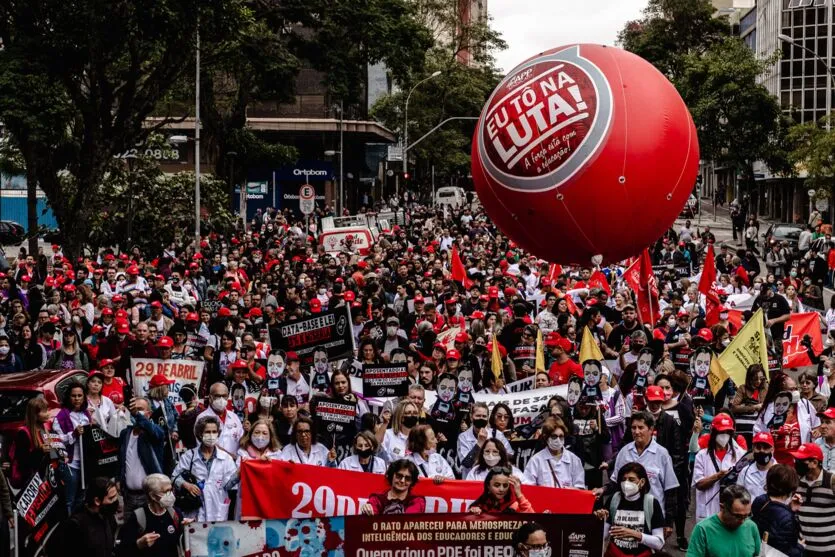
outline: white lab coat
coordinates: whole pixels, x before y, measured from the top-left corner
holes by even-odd
[[[328,454],[329,450],[323,445],[318,443],[311,444],[310,454],[308,455],[300,448],[295,444],[290,444],[284,447],[279,457],[281,460],[298,463],[320,466],[328,466]]]
[[[438,453],[430,453],[428,461],[423,459],[421,455],[416,453],[412,453],[405,457],[417,466],[421,477],[433,478],[437,476],[441,476],[448,479],[455,479],[454,473],[449,463]]]
[[[611,478],[611,482],[617,482],[618,473],[623,465],[629,462],[637,462],[643,465],[649,478],[651,493],[659,502],[661,508],[665,510],[665,492],[680,486],[673,467],[672,460],[667,450],[653,439],[639,455],[634,441],[621,448],[618,453]]]
[[[582,462],[578,457],[565,448],[558,459],[546,448],[533,455],[526,465],[524,475],[526,484],[549,487],[572,488],[585,489],[585,474]],[[557,482],[553,481],[556,475]]]
[[[462,460],[466,457],[477,443],[477,440],[474,429],[475,428],[471,427],[459,435],[457,442],[457,451],[459,459]],[[488,438],[494,438],[503,444],[508,454],[512,456],[514,452],[512,447],[503,433],[487,426]]]
[[[720,470],[730,469],[736,464],[740,457],[745,454],[745,450],[732,441],[733,451],[728,450],[721,460],[715,456],[719,469],[718,471],[706,449],[699,450],[695,457],[691,486],[695,487],[696,483],[714,474]],[[709,488],[705,490],[695,489],[696,499],[695,517],[697,522],[719,512],[720,508],[719,490],[721,482],[717,481]]]
[[[196,518],[198,522],[223,521],[228,520],[228,510],[230,502],[227,488],[239,473],[235,458],[220,448],[215,447],[214,460],[209,471],[199,453],[200,446],[183,453],[171,476],[175,478],[175,484],[179,487],[184,481],[180,475],[190,470],[196,479],[204,482],[202,494],[203,505],[197,512],[187,514],[185,518]]]
[[[407,447],[407,436],[406,436],[399,432],[395,434],[392,429],[387,429],[385,432],[382,446],[389,456],[389,460],[392,462],[406,457]]]
[[[359,457],[355,455],[351,455],[343,460],[339,465],[338,468],[342,470],[347,470],[360,472],[364,472],[363,468],[359,461]],[[380,474],[385,474],[386,470],[386,464],[380,457],[372,456],[372,462],[371,473]]]
[[[227,451],[230,455],[236,455],[240,445],[240,440],[243,436],[244,432],[241,421],[235,413],[231,411],[226,411],[225,418],[221,421],[218,441],[218,445]],[[206,416],[213,416],[221,420],[212,408],[208,408],[199,414],[195,423],[200,421],[200,419]]]

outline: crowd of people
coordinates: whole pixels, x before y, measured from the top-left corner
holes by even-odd
[[[349,242],[330,252],[317,243],[317,231],[287,212],[268,210],[235,234],[207,234],[199,245],[174,245],[159,254],[103,252],[69,261],[56,244],[48,257],[22,253],[15,269],[0,278],[0,374],[49,369],[85,370],[88,379],[67,385],[56,416],[42,396],[29,400],[5,475],[18,490],[46,459],[56,464],[69,518],[51,539],[87,555],[173,555],[186,522],[241,518],[240,469],[245,460],[280,460],[386,476],[390,490],[372,494],[360,510],[363,514],[424,513],[426,501],[410,492],[421,477],[440,483],[460,478],[484,482],[484,493],[469,507],[472,513],[537,512],[523,494],[525,485],[594,490],[597,515],[606,522],[609,555],[642,555],[675,545],[694,555],[757,555],[765,531],[770,545],[789,555],[820,554],[835,550],[835,408],[834,309],[826,314],[824,353],[809,352],[819,370],[799,376],[781,367],[783,329],[803,277],[748,269],[747,254],[717,246],[718,289],[722,297],[749,291],[766,314],[771,369],[750,365],[744,384],[726,383],[715,396],[705,380],[711,361],[740,330],[723,308],[716,323],[709,323],[695,283],[668,266],[700,269],[697,242],[714,243],[713,233],[671,232],[652,247],[661,308],[653,323],[642,321],[620,265],[557,267],[523,251],[476,208],[443,214],[412,203],[403,212],[404,222],[381,232],[366,254]],[[337,362],[318,350],[308,366],[296,352],[282,350],[281,325],[342,307],[349,313],[356,352]],[[363,365],[405,361],[411,383],[407,395],[375,407],[350,387]],[[131,376],[132,359],[199,360],[206,365],[202,382],[177,387],[182,406],[170,402],[171,380],[164,375],[151,376],[146,393],[136,389]],[[94,424],[119,441],[119,474],[83,483],[78,438]],[[510,384],[529,378],[537,389],[564,385],[564,396],[552,395],[535,420],[517,420],[509,404],[484,404],[479,396],[507,394]],[[356,402],[355,426],[347,437],[319,431],[316,408],[321,396]],[[579,361],[580,348],[587,335],[606,359]],[[692,490],[695,494],[695,528],[689,540],[684,528]],[[453,279],[458,254],[466,274]]]

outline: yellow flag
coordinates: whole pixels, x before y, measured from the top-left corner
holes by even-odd
[[[491,362],[492,370],[493,374],[496,379],[503,377],[503,372],[504,366],[499,348],[499,344],[495,336],[492,342],[492,353]]]
[[[545,370],[545,361],[544,346],[543,337],[541,329],[537,329],[536,347],[536,351],[535,368],[538,372],[540,370]]]
[[[594,339],[590,329],[586,328],[582,337],[579,355],[579,360],[581,364],[587,360],[595,360],[602,361],[604,359],[599,347]]]
[[[708,379],[712,393],[715,396],[725,383],[729,377],[727,373],[720,362],[718,357],[714,356],[711,360],[710,369]]]
[[[751,364],[760,363],[767,372],[768,368],[768,357],[763,314],[761,308],[750,319],[719,357],[719,362],[726,373],[738,386],[744,384],[747,369]]]

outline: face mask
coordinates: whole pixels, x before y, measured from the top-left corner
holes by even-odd
[[[795,271],[791,271],[790,274],[791,277],[795,277],[797,276],[797,272]]]
[[[809,471],[809,466],[808,462],[801,460],[795,460],[795,469],[799,476],[803,477],[807,475]]]
[[[716,435],[716,440],[717,444],[721,447],[727,447],[730,440],[730,435],[725,433],[724,433]]]
[[[169,491],[162,495],[159,500],[159,504],[164,508],[169,509],[173,507],[176,501],[176,498],[173,492]]]
[[[669,318],[667,322],[668,327],[673,328],[675,327],[676,323],[676,322],[675,318]]]
[[[825,367],[824,366],[823,371],[824,376],[830,376],[832,372],[831,368],[827,367]]]
[[[394,326],[390,326],[386,328],[387,334],[390,337],[395,337],[397,333],[398,328]]]
[[[799,403],[800,399],[800,395],[799,391],[796,390],[791,392],[792,397],[791,401],[793,405]]]
[[[763,466],[767,465],[771,461],[772,457],[772,453],[754,453],[753,457],[756,463]]]
[[[488,420],[486,419],[474,419],[473,422],[473,427],[476,429],[482,429],[488,426]]]
[[[112,503],[105,505],[104,504],[100,506],[100,513],[104,515],[111,515],[109,516],[115,515],[118,509],[118,499]]]
[[[724,312],[719,314],[720,320],[727,320],[729,316],[729,314]]]
[[[495,466],[496,465],[500,462],[501,458],[499,455],[495,455],[491,454],[489,455],[485,454],[484,456],[484,460],[487,465],[491,467]]]
[[[204,434],[202,438],[203,444],[208,447],[213,447],[217,444],[218,438],[218,434]]]
[[[628,500],[633,498],[639,494],[640,488],[638,484],[630,481],[622,481],[621,484],[621,489],[624,495]]]
[[[418,416],[404,416],[401,421],[402,425],[407,428],[412,428],[416,426],[418,422]]]
[[[561,451],[564,446],[564,439],[560,438],[549,438],[547,442],[548,448],[553,451]]]
[[[0,346],[0,355],[2,355],[4,356],[8,354],[10,350],[10,347],[6,346],[2,346],[1,348]]]
[[[318,292],[319,292],[319,295],[325,295],[327,291],[326,290],[325,288],[320,288]]]
[[[368,448],[370,449],[365,449],[361,450],[357,449],[354,450],[355,455],[361,458],[366,458],[371,457],[373,453],[372,449]]]
[[[546,547],[548,548],[532,549],[528,550],[528,557],[551,557],[552,551],[550,547]]]
[[[812,284],[811,280],[807,280],[809,279],[805,280],[804,279],[804,284],[808,286]]]
[[[227,402],[225,398],[214,398],[211,403],[212,409],[216,412],[221,413],[227,406]]]
[[[260,450],[265,448],[269,443],[269,436],[259,435],[261,436],[255,436],[251,437],[252,444]]]

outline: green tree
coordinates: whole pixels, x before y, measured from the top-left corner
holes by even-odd
[[[807,175],[806,181],[811,187],[824,190],[831,193],[835,184],[835,132],[825,130],[825,122],[818,123],[809,122],[802,124],[796,124],[787,133],[788,142],[792,147],[788,154],[788,159],[795,168],[805,170]]]
[[[757,79],[767,71],[768,61],[759,61],[743,42],[735,38],[729,38],[714,44],[704,53],[692,53],[685,56],[682,74],[675,82],[693,116],[699,135],[701,157],[735,167],[743,175],[743,182],[753,188],[754,180],[753,164],[759,160],[768,160],[777,166],[775,155],[781,140],[780,110],[777,100]]]
[[[728,34],[729,26],[727,15],[720,18],[714,17],[715,9],[709,0],[650,0],[641,19],[628,22],[618,35],[618,43],[625,49],[638,55],[647,60],[673,81],[683,74],[686,56],[704,52]]]
[[[62,232],[65,251],[71,256],[78,254],[86,243],[91,221],[101,212],[102,183],[113,162],[113,157],[147,138],[148,134],[165,123],[167,114],[153,126],[145,125],[162,100],[166,99],[177,80],[193,67],[197,21],[205,44],[222,44],[233,30],[245,26],[252,16],[245,0],[219,0],[209,3],[182,2],[178,0],[29,0],[23,3],[4,0],[0,2],[0,37],[4,47],[0,52],[0,117],[23,155],[30,187],[40,186],[46,194]]]
[[[409,139],[411,144],[449,117],[477,117],[487,99],[502,78],[495,64],[494,53],[507,47],[506,43],[490,25],[490,21],[467,21],[458,9],[457,3],[440,0],[414,0],[419,18],[435,37],[435,45],[426,52],[424,74],[410,76],[408,80],[397,82],[400,90],[379,100],[371,112],[388,127],[403,132],[406,98],[416,83],[437,70],[442,74],[416,88],[409,99]],[[427,177],[431,165],[435,166],[436,174],[442,179],[450,176],[467,175],[470,164],[470,150],[475,121],[462,120],[448,122],[428,139],[410,150],[409,157],[417,159],[422,176]]]

